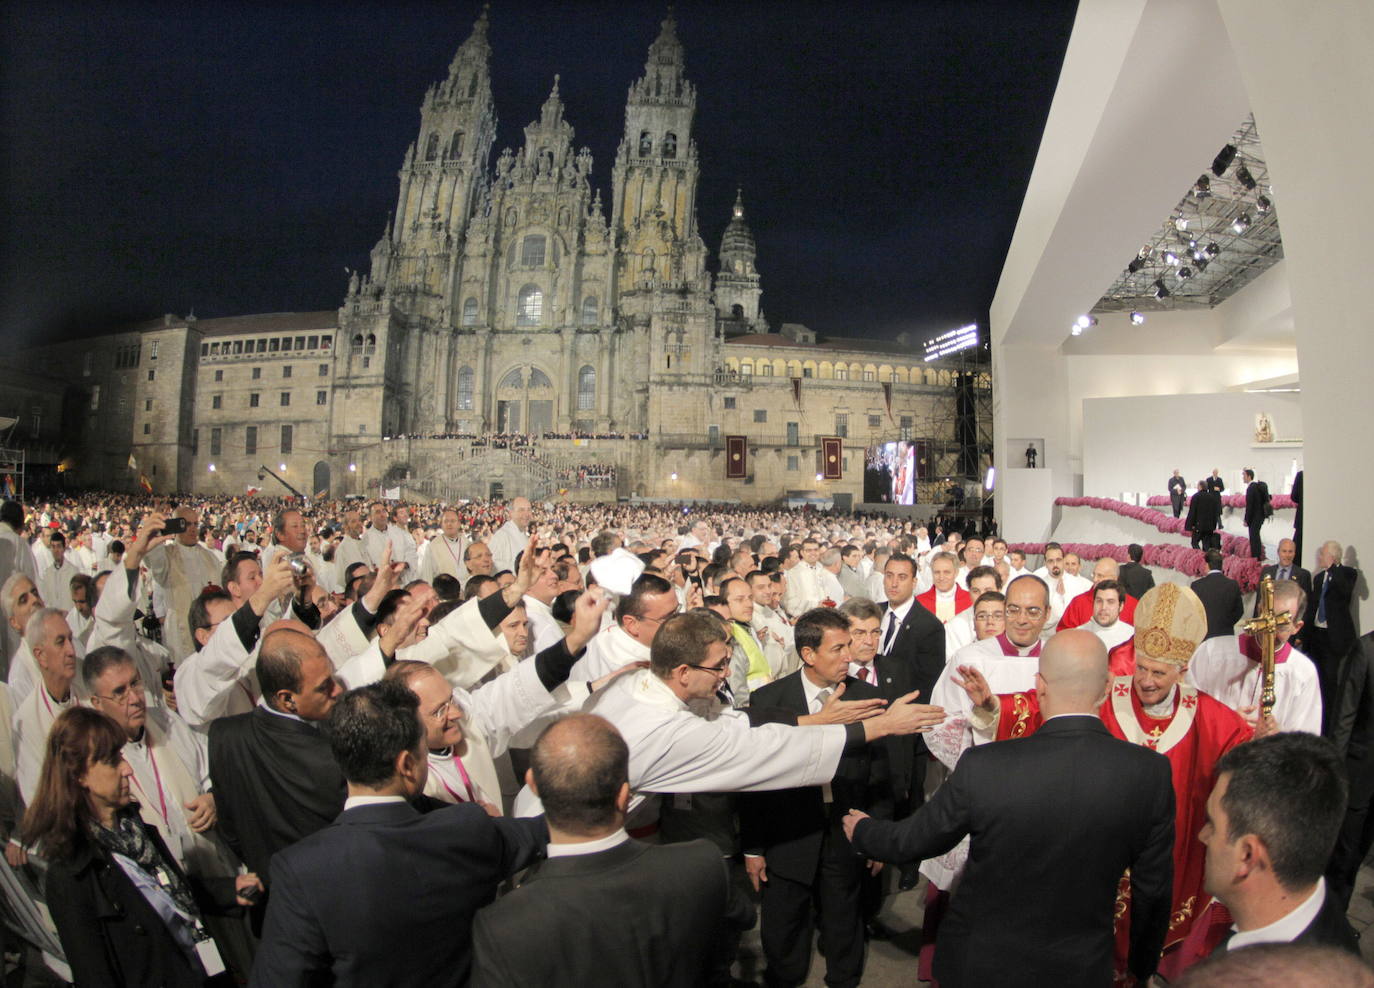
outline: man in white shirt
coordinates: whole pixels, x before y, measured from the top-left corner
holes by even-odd
[[[1105,579],[1095,584],[1093,591],[1093,616],[1085,627],[1101,640],[1109,652],[1132,637],[1135,629],[1120,618],[1125,597],[1125,590],[1117,580]]]
[[[418,575],[418,563],[415,544],[408,532],[399,525],[390,524],[385,503],[375,500],[369,507],[370,527],[361,534],[365,550],[365,560],[373,570],[379,564],[387,543],[391,545],[393,562],[404,563],[407,568],[402,572],[400,579],[403,584]]]
[[[538,653],[555,644],[564,637],[564,631],[552,614],[551,605],[558,595],[560,582],[556,571],[542,559],[539,574],[526,591],[524,598],[534,653]],[[541,549],[537,554],[547,556],[549,550]]]
[[[190,605],[207,585],[219,583],[222,568],[214,554],[199,544],[199,517],[193,508],[183,505],[175,510],[173,517],[182,521],[186,527],[173,538],[151,547],[142,561],[166,599],[165,642],[175,661],[191,653],[194,647],[187,622]]]
[[[24,804],[30,804],[36,791],[46,749],[46,741],[55,718],[78,701],[71,688],[76,675],[76,654],[73,639],[63,611],[52,608],[40,608],[30,617],[25,630],[25,640],[32,652],[40,673],[40,681],[24,701],[16,704],[13,725],[19,788]]]
[[[0,591],[0,602],[3,606],[8,626],[14,633],[19,643],[9,657],[8,664],[7,681],[16,704],[21,703],[33,689],[39,678],[38,668],[24,634],[29,618],[45,604],[33,580],[21,571],[10,574]]]
[[[836,547],[831,547],[820,554],[818,562],[820,566],[817,575],[820,582],[823,596],[821,600],[830,600],[835,606],[841,603],[849,596],[844,589],[839,577],[843,564],[841,550]]]
[[[431,583],[436,575],[445,574],[455,577],[461,584],[465,584],[468,577],[468,571],[463,561],[465,545],[461,532],[461,522],[457,511],[452,508],[445,508],[441,515],[440,521],[441,533],[427,544],[422,567],[422,578]]]
[[[967,575],[967,584],[971,605],[944,624],[946,641],[945,655],[951,657],[962,648],[978,639],[975,627],[975,614],[977,601],[983,593],[1002,590],[1002,579],[996,569],[989,565],[981,565],[970,570]]]
[[[364,528],[362,516],[357,509],[348,509],[343,516],[343,536],[335,552],[335,566],[341,582],[350,566],[356,563],[362,563],[369,570],[375,570],[380,557],[374,559],[362,539]]]
[[[793,619],[819,605],[826,595],[821,581],[820,547],[816,540],[808,538],[801,543],[800,560],[785,570],[787,583],[783,603],[784,608]]]
[[[0,583],[7,581],[14,573],[22,573],[36,584],[38,574],[35,560],[26,538],[22,535],[24,528],[24,507],[18,500],[6,500],[0,503]],[[12,654],[20,645],[23,639],[22,627],[17,631],[6,627],[4,654]]]
[[[1066,554],[1058,542],[1048,542],[1045,547],[1043,566],[1033,573],[1047,584],[1050,594],[1050,618],[1046,625],[1046,634],[1052,634],[1058,621],[1071,601],[1080,594],[1090,589],[1092,585],[1090,580],[1069,572],[1066,565]]]
[[[510,502],[508,520],[490,537],[489,544],[496,571],[507,570],[514,571],[516,556],[523,551],[529,540],[528,530],[532,512],[531,505],[528,499],[523,497],[516,497]]]
[[[1008,566],[1008,572],[1007,585],[1016,578],[1031,573],[1025,565],[1026,561],[1025,553],[1020,550],[1010,550],[1006,555]]]
[[[275,515],[272,528],[273,544],[263,551],[260,560],[265,571],[273,560],[279,554],[284,553],[291,554],[304,553],[307,545],[308,530],[303,513],[295,508],[288,508]]]
[[[1275,701],[1270,731],[1305,731],[1319,735],[1321,729],[1322,704],[1316,665],[1293,646],[1290,640],[1302,627],[1307,596],[1294,580],[1276,582],[1274,596],[1275,615],[1288,615],[1289,622],[1277,630],[1275,637]],[[1199,689],[1226,704],[1253,723],[1257,720],[1263,683],[1262,656],[1257,640],[1248,634],[1219,636],[1206,640],[1198,646],[1188,670],[1189,678]]]
[[[1234,933],[1216,952],[1231,952],[1262,943],[1324,944],[1359,955],[1358,939],[1345,917],[1345,906],[1322,876],[1343,820],[1348,791],[1339,754],[1327,740],[1302,732],[1271,735],[1232,748],[1216,763],[1217,781],[1206,803],[1206,823],[1198,837],[1206,847],[1204,888],[1231,912]]]

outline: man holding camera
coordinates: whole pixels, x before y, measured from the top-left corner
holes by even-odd
[[[217,584],[222,566],[210,550],[199,544],[199,516],[194,508],[184,505],[177,508],[167,520],[163,532],[175,537],[152,547],[142,559],[162,592],[167,604],[163,641],[175,662],[194,652],[195,646],[188,625],[188,615],[190,606],[207,584]]]

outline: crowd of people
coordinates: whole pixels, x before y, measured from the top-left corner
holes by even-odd
[[[1360,961],[1346,913],[1359,867],[1374,840],[1374,640],[1356,637],[1351,608],[1357,577],[1336,542],[1324,542],[1309,573],[1290,539],[1279,543],[1272,604],[1253,625],[1215,550],[1206,576],[1185,585],[1153,574],[1134,545],[1128,563],[1080,560],[1052,541],[1036,561],[955,517],[939,527],[879,516],[731,505],[353,502],[92,493],[33,504],[0,503],[0,592],[8,667],[0,695],[0,831],[9,868],[45,866],[42,896],[76,984],[731,984],[743,932],[758,923],[768,985],[801,985],[820,963],[828,985],[860,984],[869,940],[891,937],[891,897],[925,892],[918,976],[947,985],[1219,984],[1263,953],[1273,971],[1297,962],[1338,972]],[[1276,703],[1262,706],[1262,653],[1272,632]]]

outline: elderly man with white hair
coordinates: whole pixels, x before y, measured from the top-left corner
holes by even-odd
[[[78,702],[73,690],[77,659],[73,637],[62,610],[43,607],[31,614],[25,628],[25,640],[31,650],[40,673],[40,681],[27,698],[17,705],[13,720],[14,743],[17,757],[17,774],[20,793],[25,803],[30,803],[36,791],[43,762],[47,736],[56,717]]]
[[[517,497],[510,501],[507,520],[488,540],[496,571],[507,570],[515,571],[516,566],[516,557],[525,549],[529,539],[529,529],[532,512],[531,502],[525,497]]]

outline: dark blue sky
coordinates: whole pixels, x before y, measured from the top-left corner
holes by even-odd
[[[191,3],[11,3],[0,8],[0,180],[0,335],[11,343],[90,333],[169,311],[209,316],[336,307],[346,291],[345,267],[362,268],[396,200],[396,176],[427,86],[441,78],[481,7],[474,2]],[[701,164],[697,219],[714,255],[739,184],[757,241],[769,322],[800,321],[823,333],[880,337],[985,320],[1038,146],[1076,4],[1031,0],[876,3],[689,2],[675,5],[689,76],[699,90],[695,133]],[[606,201],[628,86],[638,77],[666,6],[658,3],[497,3],[490,12],[494,95],[499,121],[496,149],[517,145],[559,72],[567,118],[595,159],[594,179]]]

